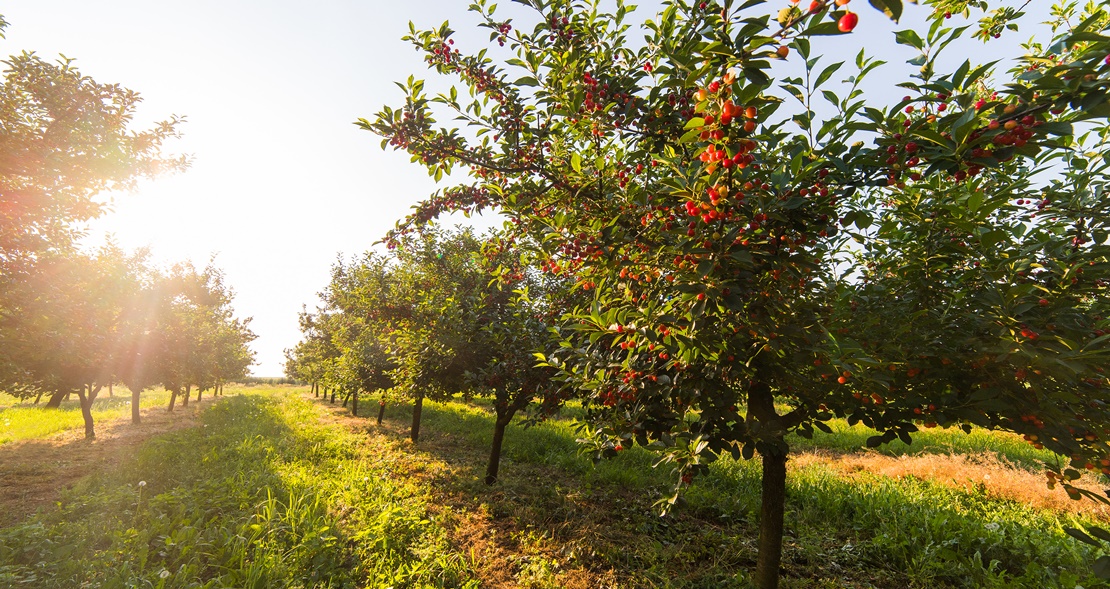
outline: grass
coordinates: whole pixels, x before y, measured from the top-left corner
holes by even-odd
[[[64,401],[58,410],[44,410],[45,398],[40,405],[35,405],[29,401],[20,402],[15,398],[0,392],[0,445],[21,440],[42,439],[58,433],[83,427],[83,418],[81,414],[79,402],[74,395],[70,401]],[[103,390],[93,405],[92,415],[95,423],[99,424],[121,418],[130,416],[130,393],[126,388],[118,387],[111,398]],[[170,395],[167,391],[152,390],[141,393],[140,408],[167,405]]]
[[[0,586],[41,587],[203,587],[208,588],[329,587],[468,587],[465,559],[447,549],[444,530],[427,518],[428,491],[412,481],[390,475],[403,455],[382,459],[341,426],[320,424],[320,409],[290,393],[254,393],[225,399],[204,409],[199,427],[164,435],[149,442],[132,462],[89,479],[64,495],[58,511],[0,531]]]
[[[745,587],[755,559],[760,482],[759,461],[720,460],[685,493],[685,505],[670,517],[655,517],[650,504],[669,490],[672,480],[666,469],[651,469],[652,455],[637,447],[596,465],[578,455],[571,422],[558,419],[530,429],[509,428],[505,444],[505,463],[497,492],[489,493],[480,483],[480,465],[493,428],[486,408],[460,403],[426,405],[422,432],[429,436],[428,445],[450,463],[475,465],[456,483],[462,494],[474,497],[469,506],[513,521],[520,530],[548,530],[542,538],[519,542],[537,556],[570,549],[575,559],[556,559],[548,565],[550,586],[564,586],[567,580],[555,572],[579,565],[593,571],[615,570],[618,585],[632,587]],[[787,587],[1048,587],[1105,586],[1092,577],[1089,564],[1098,556],[1063,533],[1063,527],[1095,523],[1091,520],[991,497],[981,485],[967,490],[916,477],[894,478],[865,473],[845,478],[816,463],[792,470],[788,480]],[[1021,464],[1024,449],[1004,436],[981,431],[961,441],[955,431],[928,431],[908,446],[889,453],[934,452],[981,448]],[[845,439],[834,439],[826,447],[858,449],[867,435],[852,427]],[[550,481],[555,488],[535,489],[535,480]],[[398,408],[399,423],[407,423],[406,408]],[[813,440],[814,447],[836,436]],[[599,513],[581,505],[592,503]]]
[[[687,589],[746,587],[755,560],[760,476],[758,461],[719,460],[686,491],[684,505],[662,518],[651,507],[673,484],[668,470],[651,468],[653,455],[638,447],[596,465],[578,453],[572,421],[559,418],[528,429],[514,425],[507,430],[500,481],[491,488],[482,483],[493,419],[486,403],[425,403],[421,442],[415,446],[406,440],[411,408],[390,405],[382,428],[370,418],[340,418],[344,410],[302,398],[303,389],[248,389],[208,406],[201,414],[201,425],[147,441],[135,457],[82,482],[64,494],[59,508],[0,531],[0,586],[39,587],[501,587],[566,588],[607,587]],[[925,478],[884,476],[864,471],[846,477],[819,462],[797,462],[789,474],[784,589],[824,588],[1105,587],[1092,577],[1090,565],[1099,553],[1065,535],[1062,527],[1094,523],[1090,519],[993,497],[982,487],[958,488]],[[905,451],[932,453],[929,434],[947,451],[961,448],[943,432],[928,432]],[[1010,442],[985,432],[972,443],[992,452]],[[812,444],[845,448],[859,432],[852,430]]]

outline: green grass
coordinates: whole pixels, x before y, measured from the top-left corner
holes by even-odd
[[[759,503],[759,461],[719,460],[685,492],[684,504],[663,518],[651,507],[673,484],[668,468],[652,469],[653,455],[637,447],[596,465],[578,453],[573,422],[558,418],[528,429],[513,425],[507,430],[500,481],[491,489],[482,483],[493,422],[487,403],[425,403],[421,442],[415,447],[404,439],[412,408],[393,404],[381,429],[368,417],[355,430],[324,420],[325,404],[302,399],[303,389],[245,389],[203,409],[199,426],[154,438],[134,458],[87,480],[64,494],[59,508],[0,532],[0,586],[27,587],[412,587],[479,587],[482,579],[520,587],[743,588],[754,565]],[[866,473],[844,478],[816,463],[790,471],[783,589],[851,587],[944,589],[989,587],[1042,588],[1106,587],[1091,576],[1090,565],[1099,553],[1065,535],[1062,527],[1093,522],[990,497],[983,488],[967,491],[916,478],[895,479]],[[984,432],[966,447],[943,437],[954,432],[927,432],[950,450],[1005,447],[1006,439]],[[846,449],[863,433],[843,431],[812,443]],[[906,451],[931,451],[925,435]]]
[[[38,406],[29,401],[20,402],[13,397],[0,392],[0,445],[20,440],[41,439],[61,432],[83,428],[83,419],[78,402],[75,394],[70,401],[64,401],[59,409],[44,409],[45,398]],[[120,387],[114,391],[114,397],[109,398],[105,389],[98,398],[94,403],[92,414],[95,423],[99,425],[117,419],[130,416],[130,394],[126,388]],[[143,391],[139,407],[146,408],[168,404],[170,393],[160,390]]]
[[[58,511],[0,531],[0,587],[202,587],[206,588],[333,587],[468,587],[465,559],[447,549],[444,530],[427,518],[428,491],[412,481],[390,475],[396,463],[373,454],[340,426],[319,423],[320,409],[286,391],[274,393],[257,392],[221,400],[202,411],[201,426],[162,436],[145,444],[134,461],[94,477],[65,494]]]
[[[440,450],[449,461],[475,464],[472,473],[456,482],[462,492],[475,496],[483,509],[515,519],[523,529],[548,527],[583,493],[599,498],[603,509],[616,507],[620,525],[633,534],[614,532],[603,542],[567,536],[557,542],[597,554],[584,563],[594,569],[614,568],[624,571],[627,586],[674,587],[747,587],[747,574],[754,566],[760,487],[759,461],[719,460],[685,492],[685,505],[669,517],[655,517],[650,503],[668,492],[673,481],[667,467],[652,469],[653,455],[638,447],[596,465],[578,454],[572,422],[556,419],[529,429],[512,427],[507,431],[499,495],[513,496],[515,501],[496,500],[479,484],[481,459],[493,431],[487,408],[455,402],[425,406],[423,435],[443,437]],[[871,474],[845,479],[816,464],[792,472],[788,482],[788,500],[785,587],[1048,587],[1105,586],[1092,577],[1090,566],[1097,554],[1064,534],[1063,527],[1096,523],[988,496],[982,487],[970,492],[915,478],[895,479]],[[1042,457],[1026,453],[1025,444],[982,430],[965,437],[961,431],[924,431],[911,446],[887,450],[892,454],[915,452],[994,452],[1021,464],[1038,464]],[[868,434],[842,424],[837,435],[819,437],[808,444],[847,450],[860,448]],[[552,491],[535,490],[536,474],[566,487]],[[590,522],[588,513],[565,516],[568,524]],[[406,408],[393,409],[406,424]],[[611,523],[612,513],[596,523]]]
[[[1019,466],[1038,470],[1046,462],[1055,462],[1060,457],[1049,450],[1037,449],[1017,435],[974,427],[969,435],[957,427],[941,428],[925,428],[911,435],[913,444],[908,445],[898,440],[883,445],[873,450],[888,456],[910,455],[924,453],[955,454],[988,454]],[[788,436],[788,442],[792,449],[801,450],[820,448],[845,452],[858,452],[866,447],[866,439],[879,433],[859,423],[850,427],[845,419],[833,419],[826,423],[834,431],[830,435],[816,430],[811,441],[796,435]],[[570,419],[583,417],[585,413],[576,402],[572,402],[562,410],[563,417]],[[783,412],[789,411],[789,407],[782,405],[777,408]]]
[[[1050,451],[1037,449],[1017,435],[1003,432],[994,432],[976,427],[968,435],[957,427],[939,428],[923,429],[911,435],[913,444],[908,445],[898,440],[880,446],[875,450],[886,455],[895,456],[924,453],[969,454],[989,454],[1025,468],[1037,468],[1045,462],[1055,462],[1059,457]],[[793,449],[823,448],[851,452],[865,448],[867,438],[876,435],[876,431],[861,424],[849,426],[845,420],[837,419],[827,423],[834,432],[829,435],[816,430],[811,441],[797,436],[790,436],[789,443]]]

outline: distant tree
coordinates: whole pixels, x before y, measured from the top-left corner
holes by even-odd
[[[21,287],[9,301],[11,314],[0,321],[0,333],[9,361],[20,368],[8,379],[19,380],[13,391],[22,396],[48,391],[52,395],[47,407],[56,407],[65,395],[76,394],[80,400],[87,438],[95,438],[91,407],[102,387],[111,382],[122,359],[120,351],[126,338],[125,317],[141,290],[140,279],[146,270],[143,255],[128,256],[117,247],[109,245],[89,256],[72,253],[63,257],[52,253],[39,260],[37,278],[19,283]]]

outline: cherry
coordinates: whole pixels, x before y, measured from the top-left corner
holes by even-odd
[[[838,20],[838,29],[842,32],[847,33],[852,31],[858,23],[858,15],[851,12],[847,12]]]

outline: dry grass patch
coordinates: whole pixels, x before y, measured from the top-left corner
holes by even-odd
[[[842,453],[825,450],[812,450],[793,455],[790,462],[796,469],[817,464],[846,476],[868,473],[897,479],[909,477],[932,481],[952,487],[970,491],[982,488],[989,497],[1014,501],[1040,509],[1110,520],[1110,506],[1087,500],[1076,501],[1069,499],[1062,490],[1048,491],[1044,474],[1018,467],[994,455],[987,454],[975,455],[927,453],[894,457],[873,452],[857,453]],[[1103,484],[1087,474],[1080,482],[1080,486],[1098,490]]]

